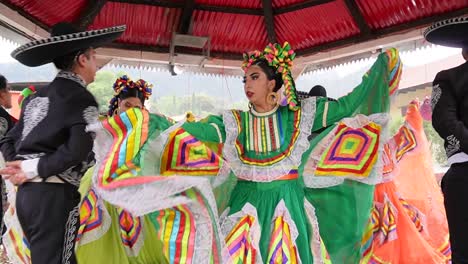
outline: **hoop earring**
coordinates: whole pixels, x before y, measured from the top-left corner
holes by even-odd
[[[276,106],[278,103],[278,94],[276,92],[272,92],[267,95],[267,102],[271,105]]]

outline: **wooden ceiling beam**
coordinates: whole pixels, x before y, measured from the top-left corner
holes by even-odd
[[[260,8],[241,8],[226,6],[219,6],[199,4],[194,3],[194,9],[196,10],[214,12],[229,13],[236,14],[259,15],[259,16],[263,15],[263,10]],[[154,1],[150,0],[108,0],[111,2],[138,4],[154,6],[170,8],[177,8],[181,9],[185,8],[185,2],[176,2],[165,0]]]
[[[334,0],[307,0],[302,2],[275,9],[274,12],[275,15],[283,14],[285,13],[297,11],[302,9],[316,6],[332,2],[336,1]]]
[[[362,35],[366,35],[371,34],[371,29],[367,23],[363,15],[360,10],[356,0],[344,0],[345,3],[351,15],[359,28]]]
[[[182,2],[178,2],[167,0],[109,0],[109,2],[116,2],[121,3],[136,4],[145,5],[162,7],[171,8],[184,8],[184,3]]]
[[[277,41],[275,30],[274,21],[273,8],[272,4],[272,0],[262,0],[263,12],[263,14],[265,22],[266,32],[267,30],[268,41],[271,43],[276,43]]]
[[[258,16],[262,16],[263,14],[263,9],[259,8],[239,8],[235,7],[223,6],[205,5],[197,4],[195,7],[196,10],[214,12],[226,13],[237,14],[254,15]]]
[[[201,4],[195,4],[195,10],[224,13],[239,14],[253,15],[262,16],[264,13],[263,8],[241,8],[229,6],[220,6]],[[108,0],[112,2],[147,5],[154,6],[170,8],[178,8],[182,9],[186,5],[182,2],[175,2],[167,0],[161,0],[157,1],[153,0]],[[299,3],[279,8],[274,9],[273,12],[274,15],[286,13],[296,11],[301,9],[315,6],[335,1],[336,0],[306,0],[306,1]]]
[[[195,6],[195,0],[185,0],[185,5],[183,9],[181,18],[180,20],[178,32],[182,34],[188,34],[190,30],[191,23],[194,10]]]

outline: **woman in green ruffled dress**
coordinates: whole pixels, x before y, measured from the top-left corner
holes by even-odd
[[[296,97],[296,88],[291,73],[295,53],[286,42],[283,46],[270,44],[262,51],[255,51],[244,55],[244,90],[249,102],[249,111],[229,110],[221,116],[211,116],[200,122],[188,123],[179,128],[201,141],[223,144],[222,155],[229,169],[221,169],[214,180],[215,194],[220,212],[220,226],[231,263],[358,263],[362,255],[364,233],[371,211],[374,185],[380,180],[382,167],[380,154],[385,140],[390,96],[397,88],[402,67],[397,51],[393,48],[379,55],[373,66],[364,76],[361,83],[349,94],[335,101],[330,101],[326,98],[310,98],[299,101]],[[308,138],[311,133],[324,127],[328,128],[309,143]],[[283,86],[287,104],[280,105],[280,90]]]

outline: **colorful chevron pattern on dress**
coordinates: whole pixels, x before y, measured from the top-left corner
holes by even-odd
[[[289,224],[285,221],[283,216],[278,216],[275,220],[273,226],[272,234],[269,246],[268,255],[268,259],[267,263],[273,264],[278,263],[290,264],[294,264],[298,263],[298,256],[297,249],[291,235]]]
[[[384,203],[381,215],[380,226],[380,241],[382,244],[388,241],[391,241],[397,238],[397,227],[396,223],[397,211],[390,201],[386,199]]]
[[[390,74],[389,75],[389,91],[390,95],[393,95],[398,88],[401,77],[402,71],[403,66],[397,49],[393,48],[391,48],[386,51],[386,55],[388,59],[388,70]]]
[[[286,141],[282,138],[286,130],[283,126],[284,121],[283,121],[285,113],[280,109],[275,113],[276,119],[273,119],[271,124],[277,124],[276,133],[274,128],[271,129],[265,125],[262,131],[261,120],[256,122],[260,122],[260,126],[252,130],[249,129],[249,120],[253,120],[253,115],[248,119],[244,116],[251,115],[250,112],[242,112],[238,110],[233,110],[232,113],[237,124],[239,135],[243,135],[245,139],[245,142],[241,142],[238,137],[236,141],[236,150],[241,161],[246,164],[260,166],[269,166],[278,162],[289,156],[293,150],[300,133],[299,127],[301,118],[301,110],[299,107],[299,110],[295,111],[288,117],[292,119],[292,123],[288,123],[287,125],[292,127],[292,134],[289,141]],[[271,142],[272,138],[271,137],[268,142],[267,133],[272,137],[277,133],[279,138],[273,140],[276,142],[278,139],[280,143],[285,142],[278,149],[273,151],[273,147],[271,147],[273,153],[279,153],[267,158],[256,158],[260,155],[254,155],[255,157],[250,157],[245,154],[253,147],[254,151],[263,152],[263,147],[261,147],[262,151],[258,151],[260,150],[259,146]],[[264,145],[265,149],[269,149],[268,145]],[[247,147],[247,140],[249,143],[249,147]],[[257,148],[255,148],[255,144],[257,144]],[[278,142],[274,144],[277,146]]]
[[[442,253],[446,258],[447,263],[450,263],[451,257],[452,251],[451,253],[451,248],[449,239],[449,235],[447,235],[444,244],[439,247],[438,251]]]
[[[385,261],[381,260],[381,259],[374,255],[372,255],[370,259],[367,263],[361,263],[364,264],[392,264],[392,263]]]
[[[423,231],[424,227],[422,223],[422,216],[420,211],[415,207],[411,205],[404,199],[400,197],[399,199],[405,210],[407,214],[408,215],[418,231],[421,232]]]
[[[231,263],[236,264],[252,264],[256,263],[257,251],[253,244],[251,237],[251,229],[254,224],[256,220],[252,215],[246,215],[240,219],[226,238],[226,243],[229,253],[231,257]]]
[[[371,216],[371,230],[374,234],[375,233],[377,232],[379,228],[381,223],[380,222],[380,213],[377,207],[374,205]]]
[[[377,162],[381,128],[378,124],[370,123],[360,128],[355,129],[347,126],[343,123],[340,123],[336,131],[335,137],[333,141],[325,151],[317,165],[316,176],[352,176],[365,178],[369,176],[373,166]]]
[[[360,264],[361,263],[368,263],[371,256],[372,256],[373,250],[373,235],[372,224],[369,220],[368,226],[367,224],[363,238],[361,242],[361,252],[362,256]]]
[[[194,217],[189,209],[186,205],[179,205],[179,206],[172,208],[159,211],[151,215],[151,219],[157,226],[159,236],[163,242],[163,246],[164,254],[170,263],[192,263],[192,258],[194,253],[195,237],[195,221]]]
[[[91,231],[101,226],[103,218],[103,213],[102,209],[97,206],[98,197],[92,188],[87,195],[83,200],[80,206],[80,226],[78,230],[76,241],[80,240],[84,233]]]
[[[172,132],[170,135],[161,160],[161,175],[168,175],[178,174],[187,175],[217,175],[223,163],[223,159],[221,157],[222,148],[218,146],[214,148],[198,140],[183,129],[179,128]]]
[[[141,149],[142,145],[146,142],[148,135],[148,129],[149,113],[145,110],[134,108],[119,115],[107,119],[102,122],[103,127],[112,135],[114,141],[111,150],[107,151],[107,155],[105,160],[99,169],[100,180],[99,183],[102,188],[112,188],[119,185],[119,182],[125,182],[133,179],[139,169],[132,161]],[[143,176],[138,180],[146,180]]]
[[[128,212],[124,210],[119,208],[117,209],[119,217],[119,222],[121,239],[123,244],[129,248],[133,248],[141,234],[142,230],[142,225],[141,221],[139,217],[134,217]]]
[[[394,159],[393,160],[394,154],[389,144],[388,143],[384,145],[384,150],[382,154],[383,166],[383,174],[388,174],[394,171],[396,165]]]
[[[394,139],[397,145],[396,156],[397,161],[400,161],[403,156],[407,153],[416,148],[417,146],[416,138],[412,130],[405,126],[402,126],[394,137]]]
[[[380,226],[380,214],[378,208],[374,205],[372,210],[371,217],[370,217],[361,242],[362,247],[361,245],[362,258],[361,263],[368,263],[373,253],[373,242],[375,235],[378,231]]]

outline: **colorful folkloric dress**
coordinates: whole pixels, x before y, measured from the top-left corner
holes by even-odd
[[[433,172],[429,145],[423,129],[423,120],[417,104],[412,102],[408,107],[404,124],[385,146],[384,167],[384,181],[376,186],[372,219],[369,230],[371,234],[368,238],[373,242],[363,258],[372,263],[422,263],[449,263],[451,254],[448,233],[448,229],[443,202],[442,194]]]
[[[80,263],[222,263],[222,245],[218,231],[216,205],[209,180],[203,177],[177,176],[168,177],[155,172],[160,160],[153,159],[153,153],[161,153],[163,144],[161,140],[167,138],[165,130],[174,124],[162,116],[150,114],[144,110],[132,109],[118,116],[112,117],[91,129],[96,132],[96,152],[99,153],[94,171],[85,176],[80,189],[84,196],[81,206],[77,246],[77,258]],[[217,154],[214,162],[217,169],[222,163]]]
[[[389,96],[396,90],[401,72],[401,66],[397,51],[392,49],[379,56],[376,62],[363,78],[362,83],[349,94],[333,102],[323,98],[311,98],[301,101],[299,110],[293,111],[286,107],[279,107],[268,113],[257,113],[252,109],[246,112],[234,110],[225,112],[222,116],[212,116],[200,122],[188,123],[170,133],[164,150],[171,154],[162,159],[161,172],[177,172],[181,167],[176,165],[186,162],[183,156],[186,151],[184,143],[195,139],[213,144],[223,144],[222,155],[226,162],[225,167],[221,168],[213,182],[220,216],[220,227],[232,263],[357,263],[361,257],[362,238],[372,208],[373,186],[381,177],[380,155],[383,151],[384,132],[388,119]],[[309,134],[324,127],[329,128],[309,142]],[[357,113],[361,114],[347,119]]]

